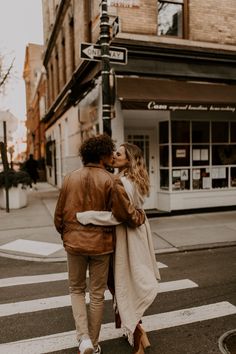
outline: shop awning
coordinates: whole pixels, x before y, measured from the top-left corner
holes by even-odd
[[[117,96],[121,103],[123,109],[161,110],[169,110],[173,111],[180,110],[215,111],[236,112],[236,85],[232,85],[209,83],[204,83],[185,81],[164,80],[160,79],[143,78],[117,77]]]

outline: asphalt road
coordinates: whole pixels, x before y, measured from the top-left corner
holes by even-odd
[[[145,314],[144,323],[149,329],[149,336],[152,346],[146,352],[150,354],[220,354],[218,346],[218,340],[223,333],[236,328],[236,247],[227,247],[227,248],[158,255],[158,261],[161,267],[161,291],[152,305]],[[74,346],[74,332],[74,323],[69,302],[66,276],[66,263],[42,263],[0,258],[0,267],[1,271],[0,280],[0,354],[14,352],[14,354],[22,353],[26,354],[49,353],[73,354],[78,352]],[[110,324],[111,331],[108,340],[101,342],[104,354],[129,354],[133,351],[122,337],[116,338],[113,320],[112,301],[106,300],[103,324]],[[50,345],[42,340],[48,335]],[[20,343],[25,339],[29,339],[28,343]],[[9,347],[5,343],[16,342]],[[103,328],[103,337],[107,339]],[[59,280],[55,280],[59,273]],[[41,337],[33,341],[36,337]]]

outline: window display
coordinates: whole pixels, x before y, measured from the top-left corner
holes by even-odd
[[[192,149],[192,165],[194,166],[209,165],[209,146],[207,145],[194,145]]]
[[[212,168],[212,187],[213,189],[218,188],[227,188],[228,186],[228,168],[224,167],[215,167],[217,168]]]
[[[231,172],[230,176],[231,174],[231,187],[236,187],[236,167],[231,167],[230,172]]]
[[[195,189],[210,189],[211,187],[210,172],[209,168],[200,168],[198,169],[193,169],[192,172],[192,188]]]
[[[189,166],[190,164],[190,147],[187,145],[172,145],[172,165],[175,166]]]
[[[189,177],[190,173],[189,169],[173,169],[172,172],[172,189],[173,191],[177,190],[181,190],[190,189],[190,181]]]
[[[161,121],[160,126],[160,132],[162,132],[162,139],[160,143],[160,166],[161,170],[160,175],[161,179],[160,188],[165,190],[170,188],[173,191],[219,189],[236,187],[236,122],[222,121],[182,121],[174,120],[165,125]],[[168,145],[167,135],[169,124],[171,129],[171,140]],[[169,172],[171,182],[169,187]],[[168,167],[173,167],[169,171]]]

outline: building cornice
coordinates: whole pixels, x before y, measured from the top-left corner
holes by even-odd
[[[186,39],[168,37],[162,36],[144,35],[125,33],[121,32],[116,36],[116,40],[120,41],[124,41],[129,40],[133,42],[141,42],[151,44],[149,43],[157,44],[161,46],[175,47],[179,47],[193,49],[199,49],[210,51],[218,51],[228,53],[226,52],[236,55],[236,45],[216,43],[210,42],[197,41]]]

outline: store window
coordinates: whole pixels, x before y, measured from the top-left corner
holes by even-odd
[[[159,136],[160,140],[160,188],[164,190],[180,191],[189,190],[204,190],[230,188],[236,188],[236,122],[224,121],[171,121],[169,124],[171,131],[171,139],[163,138],[164,134]],[[161,122],[160,133],[164,130],[163,122]]]
[[[160,122],[159,131],[159,140],[160,144],[165,144],[169,142],[169,122],[167,121],[163,121],[165,122]]]
[[[168,167],[169,165],[169,146],[160,146],[160,166],[163,167]]]
[[[236,122],[230,122],[230,142],[232,143],[236,143]]]
[[[229,124],[228,122],[220,121],[218,122],[212,122],[212,143],[228,143],[229,141]]]
[[[213,145],[212,148],[212,165],[232,165],[236,164],[236,145],[229,144],[227,145]]]
[[[210,139],[209,131],[210,127],[210,123],[209,122],[193,121],[192,124],[192,142],[195,143],[209,143]]]
[[[216,167],[212,168],[212,188],[215,189],[227,188],[228,186],[228,168],[226,167]]]
[[[195,166],[202,166],[209,165],[209,160],[210,154],[209,149],[209,145],[193,145],[192,150],[192,165]]]
[[[171,131],[172,143],[190,143],[190,122],[188,121],[172,121],[171,124]]]
[[[189,166],[190,164],[190,149],[189,145],[172,145],[172,165],[175,166]]]
[[[236,167],[231,167],[230,176],[231,174],[231,181],[230,186],[232,187],[236,187]]]
[[[186,3],[185,5],[186,0],[158,0],[157,5],[158,3],[158,35],[161,36],[165,35],[166,36],[172,36],[176,37],[183,38],[186,31],[184,29],[184,25],[185,23],[184,18]]]
[[[190,171],[189,169],[185,169],[181,168],[183,169],[173,169],[172,172],[172,189],[173,191],[180,190],[186,190],[190,189]]]
[[[168,167],[169,165],[169,123],[170,122],[166,121],[164,122],[160,122],[159,129],[159,134],[160,152],[160,166],[163,167]]]
[[[194,168],[192,171],[192,187],[194,190],[197,189],[210,189],[211,187],[210,173],[210,169],[208,168]]]
[[[169,190],[169,170],[167,169],[161,169],[160,172],[160,188],[163,190]]]

